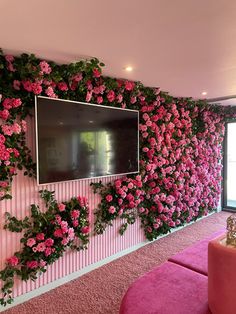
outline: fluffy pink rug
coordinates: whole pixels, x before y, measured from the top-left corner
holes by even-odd
[[[226,212],[216,213],[183,229],[154,242],[132,253],[114,261],[79,278],[69,283],[59,287],[47,293],[6,311],[3,313],[8,314],[65,314],[69,313],[82,314],[117,314],[119,311],[119,307],[123,296],[131,283],[146,272],[167,260],[171,256],[189,246],[195,242],[208,236],[226,225],[226,219],[230,214]]]

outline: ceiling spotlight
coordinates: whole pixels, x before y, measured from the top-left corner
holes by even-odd
[[[207,93],[208,92],[204,91],[202,93],[203,96],[207,95]]]
[[[130,66],[126,66],[128,67],[125,67],[125,70],[128,72],[130,72],[134,69]]]

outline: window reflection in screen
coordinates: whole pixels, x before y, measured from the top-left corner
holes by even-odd
[[[77,133],[73,134],[73,154],[72,152],[73,160],[73,168],[75,172],[75,177],[83,177],[87,178],[95,176],[101,176],[108,175],[112,173],[112,166],[111,161],[114,153],[112,152],[111,141],[112,134],[106,131],[99,131],[97,132],[85,132]]]

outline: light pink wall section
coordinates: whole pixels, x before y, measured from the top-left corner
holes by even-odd
[[[99,201],[99,197],[93,193],[90,187],[90,182],[98,182],[100,179],[88,180],[84,180],[47,185],[38,187],[35,179],[23,176],[23,172],[19,172],[14,179],[12,187],[12,192],[13,200],[0,201],[0,269],[3,269],[6,259],[10,257],[16,251],[20,249],[20,239],[22,235],[3,230],[4,220],[4,214],[6,211],[20,218],[24,218],[29,212],[30,204],[34,203],[43,205],[38,193],[40,189],[45,188],[51,191],[55,191],[55,198],[59,201],[69,200],[71,197],[80,195],[88,198],[92,224],[94,220],[94,211]],[[121,221],[116,221],[113,227],[109,227],[103,235],[91,235],[89,249],[81,252],[74,252],[68,251],[65,255],[52,265],[48,267],[48,271],[42,275],[34,282],[29,281],[26,283],[17,280],[15,285],[14,292],[15,297],[70,274],[103,259],[135,245],[145,240],[143,232],[138,220],[134,225],[130,226],[123,236],[120,236],[118,232]],[[33,152],[35,148],[34,131],[34,126],[33,119],[30,119],[28,129],[28,144]],[[105,183],[115,179],[117,177],[107,178],[101,179]]]

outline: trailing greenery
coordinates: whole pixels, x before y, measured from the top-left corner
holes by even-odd
[[[46,272],[47,266],[53,263],[60,257],[61,257],[68,248],[79,251],[87,248],[89,241],[89,226],[87,200],[82,197],[73,198],[67,202],[58,203],[54,198],[54,192],[50,192],[46,190],[43,190],[39,192],[45,203],[47,208],[45,212],[41,212],[35,204],[31,205],[31,216],[20,220],[6,212],[6,222],[4,228],[14,232],[24,232],[20,241],[22,245],[21,250],[17,252],[7,260],[5,268],[0,273],[0,278],[3,282],[2,292],[3,296],[0,299],[0,304],[4,305],[12,303],[13,299],[11,295],[14,284],[14,277],[16,276],[25,281],[29,279],[36,280],[39,274]]]

